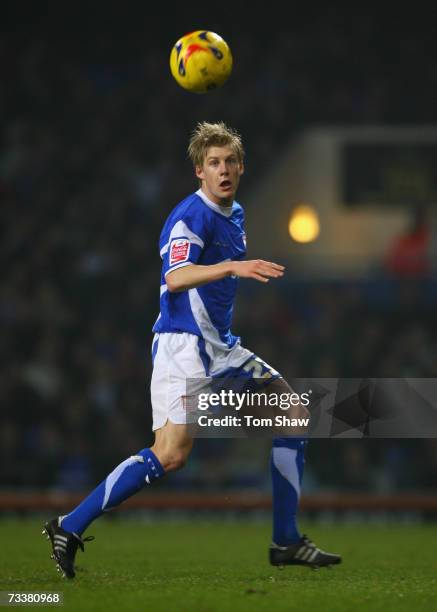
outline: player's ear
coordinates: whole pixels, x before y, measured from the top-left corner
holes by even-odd
[[[195,169],[195,173],[197,178],[201,180],[203,180],[205,177],[204,173],[203,168],[202,166],[196,166]]]
[[[245,168],[244,164],[242,161],[240,164],[240,177],[243,173],[244,175]]]

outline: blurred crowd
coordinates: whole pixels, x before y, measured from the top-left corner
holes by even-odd
[[[226,87],[203,98],[181,90],[169,75],[168,60],[171,44],[191,26],[169,22],[164,33],[153,26],[145,39],[141,24],[112,23],[110,28],[66,28],[49,16],[0,33],[0,64],[5,85],[0,95],[0,248],[2,267],[0,286],[0,486],[57,488],[80,492],[98,482],[115,464],[152,441],[149,392],[151,329],[159,309],[159,232],[167,213],[183,196],[197,188],[185,151],[190,133],[198,120],[224,120],[241,131],[247,150],[247,171],[241,191],[241,201],[263,171],[272,165],[293,134],[313,123],[410,123],[435,121],[436,68],[426,60],[435,41],[425,24],[420,36],[408,31],[399,40],[383,19],[361,18],[346,26],[341,20],[322,14],[306,23],[278,24],[274,36],[266,38],[261,20],[250,30],[238,30],[238,20],[210,25],[228,39],[235,57],[235,71]],[[397,376],[436,377],[437,369],[436,291],[432,281],[414,278],[402,281],[381,272],[378,277],[350,283],[279,283],[261,292],[249,282],[241,287],[234,328],[246,345],[288,377]],[[308,447],[307,489],[383,490],[426,489],[436,485],[437,444],[432,440],[313,441]],[[230,440],[199,440],[187,469],[161,485],[165,487],[268,488],[268,440],[256,445]]]

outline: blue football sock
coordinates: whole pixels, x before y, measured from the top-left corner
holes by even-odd
[[[165,472],[156,456],[150,449],[146,448],[140,451],[135,455],[130,457],[117,466],[107,477],[104,481],[99,484],[71,513],[62,517],[61,526],[64,530],[81,535],[93,520],[97,518],[104,512],[118,505],[138,491],[146,484],[152,484],[154,480],[163,476]]]
[[[301,536],[297,527],[296,516],[299,502],[304,465],[304,454],[307,441],[302,439],[280,438],[274,440],[271,456],[271,467],[273,498],[273,542],[281,547],[298,542]]]

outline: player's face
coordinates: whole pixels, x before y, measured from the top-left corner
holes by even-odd
[[[213,146],[207,150],[202,167],[196,167],[196,176],[202,181],[202,190],[209,199],[216,204],[223,205],[231,205],[238,187],[240,178],[244,171],[244,166],[239,160],[233,149],[229,146],[219,147]]]

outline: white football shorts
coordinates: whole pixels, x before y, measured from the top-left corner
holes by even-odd
[[[187,379],[196,379],[196,393],[209,386],[212,377],[226,375],[230,370],[237,369],[252,360],[256,360],[255,366],[267,368],[275,375],[280,375],[250,351],[237,342],[232,348],[224,350],[193,334],[184,332],[180,333],[167,333],[155,334],[152,345],[153,369],[151,381],[151,398],[153,417],[153,431],[163,427],[168,420],[175,424],[187,424],[187,413],[184,401],[187,394]],[[253,376],[257,376],[256,367]]]

